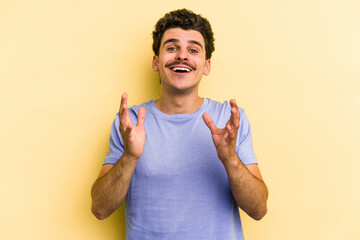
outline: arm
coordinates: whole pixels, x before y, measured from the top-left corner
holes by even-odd
[[[142,106],[139,110],[137,125],[133,125],[129,115],[127,104],[127,95],[123,93],[119,112],[120,124],[120,132],[124,142],[125,150],[123,155],[115,165],[107,164],[102,167],[98,178],[93,185],[91,192],[92,200],[92,213],[99,219],[104,219],[114,212],[121,204],[124,200],[128,190],[130,182],[138,160],[142,154],[145,143],[145,135],[144,124],[146,112]]]
[[[255,164],[244,166],[240,160],[236,152],[236,142],[240,119],[240,113],[236,104],[235,100],[230,100],[231,110],[231,116],[224,129],[218,129],[211,118],[208,113],[204,113],[203,118],[205,123],[210,129],[215,147],[219,158],[223,164],[227,173],[232,193],[237,205],[255,220],[259,220],[267,213],[267,206],[268,190],[263,180],[258,166]]]
[[[244,166],[238,157],[236,156],[235,160],[224,163],[224,166],[226,170],[234,199],[238,206],[254,219],[256,220],[260,220],[264,217],[267,212],[267,206],[268,190],[261,176],[260,171],[256,163],[248,166]]]

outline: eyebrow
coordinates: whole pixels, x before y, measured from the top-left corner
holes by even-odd
[[[163,46],[170,42],[175,43],[179,43],[179,40],[177,39],[171,38],[173,39],[170,39],[166,40],[163,44]],[[193,44],[195,44],[201,47],[202,50],[203,48],[202,44],[197,41],[193,40],[189,40],[188,43]]]

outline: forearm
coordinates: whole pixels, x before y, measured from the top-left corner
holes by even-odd
[[[110,171],[103,176],[97,179],[94,184],[91,191],[92,201],[92,211],[98,219],[103,219],[107,217],[113,213],[121,204],[124,200],[128,191],[131,179],[136,166],[137,161],[131,159],[124,154],[120,159],[110,170]]]
[[[267,208],[268,190],[263,180],[255,176],[249,171],[247,167],[243,165],[237,155],[231,160],[223,162],[227,173],[232,193],[236,204],[250,216],[255,220],[259,220],[267,213]]]

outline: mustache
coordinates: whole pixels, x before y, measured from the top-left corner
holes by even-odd
[[[164,66],[167,67],[171,67],[177,65],[185,65],[189,67],[193,70],[196,70],[196,67],[193,65],[186,62],[179,61],[176,61],[169,63]]]

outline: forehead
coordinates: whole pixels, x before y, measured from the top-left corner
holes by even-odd
[[[174,39],[179,40],[180,43],[189,43],[189,41],[196,41],[200,43],[204,46],[204,39],[201,33],[195,30],[186,30],[179,28],[171,28],[173,29],[169,29],[164,32],[161,42],[161,44],[162,46],[164,42],[170,39]]]

